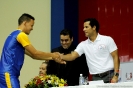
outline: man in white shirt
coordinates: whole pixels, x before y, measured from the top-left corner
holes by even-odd
[[[75,59],[83,54],[85,54],[87,63],[88,65],[89,71],[92,76],[92,80],[102,80],[106,83],[111,83],[109,82],[116,83],[118,81],[119,71],[119,63],[118,50],[116,45],[113,39],[109,36],[100,35],[98,32],[99,30],[99,22],[94,18],[89,18],[84,20],[84,27],[83,31],[85,32],[85,36],[89,38],[88,39],[84,41],[81,42],[77,47],[71,54],[63,55],[61,53],[61,57],[63,60],[70,61]]]

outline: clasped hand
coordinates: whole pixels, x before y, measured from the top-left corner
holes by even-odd
[[[61,58],[61,54],[59,52],[55,52],[54,55],[55,57],[52,59],[54,60],[58,63],[62,64],[66,64],[66,61],[65,61]]]

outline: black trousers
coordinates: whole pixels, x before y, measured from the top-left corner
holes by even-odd
[[[105,84],[106,83],[110,83],[112,78],[114,75],[114,71],[112,70],[107,73],[108,74],[103,75],[95,74],[97,75],[92,75],[92,81],[101,80],[103,80]]]

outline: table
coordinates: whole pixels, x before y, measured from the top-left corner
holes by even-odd
[[[133,82],[121,82],[119,83],[110,83],[102,84],[88,85],[84,85],[74,86],[60,87],[51,87],[54,88],[133,88]]]

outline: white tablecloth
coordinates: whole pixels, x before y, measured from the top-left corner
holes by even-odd
[[[72,86],[62,87],[51,87],[54,88],[133,88],[133,82],[122,82],[120,83],[112,83],[102,84],[88,85]]]

